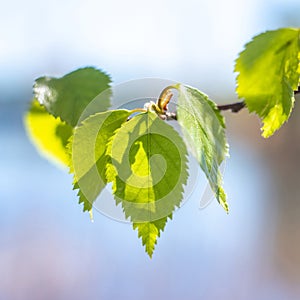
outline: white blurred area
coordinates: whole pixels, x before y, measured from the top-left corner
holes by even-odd
[[[93,65],[100,67],[110,73],[117,84],[125,80],[147,77],[157,77],[195,84],[214,94],[218,94],[210,85],[217,86],[220,91],[233,94],[234,86],[233,62],[241,48],[254,35],[268,29],[274,29],[283,25],[281,20],[271,23],[272,12],[283,18],[276,9],[285,8],[292,4],[296,5],[298,1],[239,1],[235,0],[223,1],[157,1],[139,1],[135,0],[125,1],[67,1],[50,1],[42,2],[30,0],[26,1],[3,1],[0,13],[0,45],[1,81],[4,86],[11,77],[18,82],[28,84],[29,80],[46,73],[50,75],[61,75],[80,66]]]
[[[39,156],[25,135],[21,118],[31,97],[31,87],[35,78],[43,75],[60,76],[82,66],[93,65],[110,73],[115,83],[147,77],[165,78],[195,86],[207,93],[216,101],[236,102],[233,63],[245,43],[255,35],[266,30],[282,27],[300,27],[300,0],[198,1],[194,0],[176,1],[95,1],[57,1],[0,1],[0,252],[0,299],[10,300],[25,299],[214,299],[300,299],[300,208],[298,204],[300,135],[298,123],[300,108],[294,113],[291,121],[272,139],[265,141],[260,136],[258,120],[244,111],[237,115],[226,113],[231,156],[226,163],[225,184],[231,210],[228,217],[216,202],[199,211],[201,194],[205,187],[204,178],[185,205],[177,211],[159,240],[152,261],[146,255],[136,234],[129,225],[116,222],[100,214],[95,214],[95,222],[91,223],[87,214],[83,214],[71,186],[72,178]]]

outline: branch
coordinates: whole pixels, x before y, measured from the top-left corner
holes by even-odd
[[[242,101],[240,102],[233,103],[231,104],[221,105],[217,105],[217,107],[220,111],[231,110],[231,112],[236,113],[243,109],[246,105],[244,101]],[[177,120],[177,113],[175,112],[170,112],[166,111],[161,117],[166,120]],[[294,91],[294,94],[300,94],[300,87],[299,85],[298,90]],[[170,98],[167,99],[170,100]],[[166,88],[164,91],[165,92]]]
[[[240,102],[239,102],[231,104],[223,105],[219,105],[217,106],[220,111],[225,110],[230,110],[235,113],[239,112],[242,109],[246,106],[244,101]],[[300,94],[300,87],[299,85],[298,90],[294,91],[294,94]]]
[[[217,107],[220,111],[229,110],[230,110],[235,113],[239,112],[239,111],[245,107],[245,103],[243,102],[238,102],[236,103],[224,105],[218,105]],[[167,120],[167,121],[172,120],[177,120],[177,113],[175,112],[165,112],[162,116],[161,114],[161,118]]]
[[[241,101],[243,102],[239,102],[231,104],[223,105],[219,105],[217,106],[220,111],[225,110],[230,110],[235,113],[239,112],[239,111],[245,107],[245,102]]]

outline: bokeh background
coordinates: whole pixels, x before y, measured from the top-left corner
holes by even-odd
[[[35,78],[43,75],[60,76],[79,67],[90,65],[100,67],[111,74],[116,84],[129,80],[150,77],[166,78],[198,87],[219,103],[236,101],[233,62],[244,45],[253,36],[266,30],[282,27],[300,27],[300,0],[233,0],[137,1],[65,0],[39,1],[1,0],[0,19],[0,299],[10,300],[23,299],[217,299],[300,299],[300,293],[300,108],[297,104],[290,120],[275,136],[267,140],[260,138],[259,120],[243,111],[238,114],[226,113],[231,156],[226,165],[225,184],[231,209],[227,216],[216,202],[200,211],[201,184],[183,207],[177,211],[160,239],[152,260],[145,254],[137,235],[128,224],[114,221],[95,212],[95,222],[91,223],[87,214],[83,214],[71,185],[72,179],[70,175],[54,166],[40,156],[26,136],[22,119],[32,95],[31,87]]]

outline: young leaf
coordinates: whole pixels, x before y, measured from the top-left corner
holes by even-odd
[[[67,166],[69,160],[66,148],[69,139],[73,132],[72,127],[59,119],[49,114],[44,107],[40,105],[36,99],[33,99],[29,111],[25,114],[24,121],[26,130],[31,140],[41,154],[52,161],[61,165]]]
[[[108,158],[106,151],[107,143],[114,133],[127,119],[132,112],[125,110],[117,110],[115,111],[108,111],[95,114],[84,120],[81,125],[75,128],[73,138],[72,138],[68,147],[71,159],[70,164],[70,170],[74,175],[74,189],[78,189],[79,203],[84,203],[84,211],[91,211],[92,205],[107,183],[105,176],[105,172]],[[119,146],[124,147],[121,143]]]
[[[108,145],[107,152],[111,158],[111,162],[106,171],[108,181],[113,183],[113,192],[117,203],[121,203],[126,217],[130,219],[133,224],[134,229],[138,229],[138,233],[142,240],[150,257],[152,256],[157,239],[164,227],[167,221],[167,217],[171,217],[175,208],[179,206],[183,196],[183,187],[186,183],[188,175],[187,168],[187,151],[184,142],[175,130],[151,112],[147,112],[136,116],[129,121],[123,124],[113,137]]]
[[[299,66],[300,52],[300,29],[293,29],[285,28],[274,31],[268,31],[255,37],[252,41],[245,46],[245,50],[241,53],[236,61],[235,71],[239,73],[237,77],[237,92],[239,97],[244,99],[247,106],[250,112],[254,112],[262,118],[264,124],[262,128],[262,136],[266,138],[270,136],[283,125],[284,122],[288,120],[292,110],[294,102],[294,90],[298,90],[300,70]]]
[[[50,113],[56,117],[60,117],[64,121],[73,127],[75,127],[85,109],[98,94],[108,89],[111,81],[108,75],[101,71],[91,67],[87,67],[85,68],[79,69],[60,78],[44,77],[39,78],[35,81],[34,88],[34,94],[36,98],[47,110]],[[101,103],[97,103],[97,111],[106,111],[110,105],[110,98],[109,92],[106,98]]]
[[[179,84],[175,86],[179,92],[177,113],[178,121],[181,126],[186,142],[190,147],[194,156],[198,161],[208,180],[217,200],[228,213],[228,205],[226,199],[226,195],[222,187],[222,176],[219,170],[219,166],[222,162],[228,153],[228,145],[226,140],[224,119],[215,105],[205,94],[194,88]]]

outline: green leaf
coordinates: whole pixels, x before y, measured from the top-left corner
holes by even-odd
[[[70,164],[70,169],[71,173],[74,173],[74,189],[78,189],[79,203],[84,203],[84,211],[91,211],[93,203],[104,188],[106,186],[107,182],[105,175],[106,166],[109,158],[106,154],[107,143],[114,133],[127,119],[131,113],[129,110],[117,110],[113,111],[101,112],[91,116],[84,120],[81,125],[75,128],[73,138],[72,138],[68,147],[71,159]],[[119,147],[123,147],[122,143]]]
[[[56,117],[60,117],[64,121],[73,127],[75,127],[87,107],[97,95],[105,91],[106,92],[101,101],[97,101],[97,106],[92,113],[103,111],[106,111],[110,105],[110,91],[108,89],[111,81],[108,75],[101,71],[91,67],[79,69],[60,78],[44,77],[39,78],[35,81],[34,88],[34,94],[36,98],[47,110],[50,113]]]
[[[186,141],[195,157],[198,161],[208,180],[217,200],[228,213],[228,205],[226,199],[226,195],[222,187],[222,176],[219,167],[225,157],[228,153],[228,145],[226,140],[224,119],[214,102],[211,101],[205,94],[194,88],[179,84],[174,87],[179,91],[178,100],[177,115],[179,124],[180,124]]]
[[[107,180],[113,183],[113,192],[117,203],[121,203],[126,217],[130,219],[133,224],[134,229],[138,229],[138,234],[142,239],[143,244],[150,257],[152,256],[157,239],[164,228],[168,217],[172,217],[172,213],[176,207],[179,207],[183,196],[183,187],[186,183],[188,175],[187,168],[187,151],[184,143],[182,139],[174,129],[159,118],[153,112],[147,112],[134,117],[129,121],[123,124],[113,137],[108,145],[107,152],[111,158],[111,163],[107,167]]]
[[[160,237],[160,233],[165,230],[164,229],[167,222],[167,217],[154,221],[141,223],[133,223],[133,228],[134,230],[138,230],[138,237],[142,239],[142,243],[145,248],[146,252],[146,254],[147,252],[151,259],[155,248],[155,246],[157,243],[157,238]]]
[[[255,37],[252,41],[245,46],[245,50],[241,53],[236,61],[235,71],[239,73],[237,77],[237,92],[239,97],[244,99],[247,106],[250,112],[254,112],[262,118],[264,124],[262,128],[262,136],[266,138],[270,136],[284,124],[288,119],[293,108],[294,100],[294,95],[293,91],[298,89],[300,70],[299,64],[300,54],[300,29],[293,29],[285,28],[274,31],[268,31]]]
[[[41,154],[50,160],[57,164],[67,166],[69,160],[66,148],[69,139],[73,132],[72,127],[59,119],[49,114],[44,107],[40,105],[36,99],[33,99],[29,111],[25,114],[24,121],[26,130],[28,135],[33,143]]]

